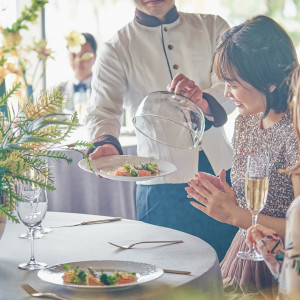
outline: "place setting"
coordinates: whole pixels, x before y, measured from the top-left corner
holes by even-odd
[[[101,260],[79,261],[66,262],[48,266],[46,262],[38,262],[35,260],[34,247],[34,234],[43,221],[47,212],[47,207],[48,203],[47,194],[45,190],[33,184],[17,185],[17,191],[23,201],[18,201],[16,207],[17,214],[20,220],[29,230],[29,238],[31,245],[31,256],[29,262],[25,263],[19,264],[19,269],[25,270],[38,271],[36,275],[40,280],[47,283],[77,290],[93,291],[96,290],[110,292],[131,288],[157,279],[166,274],[191,275],[190,271],[165,269],[152,264],[134,261],[118,260]],[[107,243],[121,251],[136,248],[148,251],[154,248],[141,248],[140,244],[151,245],[159,245],[170,246],[183,243],[183,240],[145,240],[126,245],[121,245],[108,241]],[[121,221],[122,217],[104,217],[94,220],[55,225],[48,226],[54,229],[87,226]],[[21,288],[33,297],[50,297],[58,299],[67,299],[51,292],[43,293],[38,291],[27,283],[22,283]],[[52,235],[56,235],[55,231]],[[52,291],[50,286],[49,291]]]

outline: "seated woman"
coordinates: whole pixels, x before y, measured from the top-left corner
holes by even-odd
[[[300,295],[300,196],[298,196],[292,203],[287,212],[286,219],[285,249],[278,235],[274,230],[265,227],[259,224],[256,227],[252,226],[248,229],[247,236],[247,243],[249,247],[253,247],[253,243],[259,252],[263,255],[265,261],[272,273],[279,282],[279,299],[299,299]],[[300,142],[300,65],[296,70],[293,77],[292,86],[295,90],[295,95],[292,101],[292,107],[295,131],[299,142]],[[300,163],[298,166],[289,172],[300,175]]]
[[[232,188],[226,183],[224,169],[220,173],[219,178],[208,174],[198,173],[189,183],[186,189],[189,198],[195,198],[191,203],[194,207],[221,222],[234,225],[240,228],[221,264],[221,269],[225,291],[231,299],[240,299],[244,296],[257,299],[268,297],[270,293],[276,294],[277,284],[265,263],[241,259],[237,257],[237,252],[249,250],[246,241],[246,229],[251,226],[251,215],[247,208],[245,196],[245,180],[247,157],[250,153],[259,152],[267,154],[270,158],[269,181],[269,190],[267,202],[262,212],[257,219],[259,223],[276,230],[280,236],[284,238],[285,226],[284,216],[290,204],[296,195],[300,194],[300,179],[289,174],[278,173],[278,169],[295,167],[297,159],[298,144],[293,128],[292,120],[288,108],[289,87],[287,79],[298,63],[294,46],[290,38],[281,26],[269,17],[263,16],[257,16],[240,25],[232,28],[224,34],[215,54],[214,65],[217,75],[225,81],[225,95],[233,100],[240,113],[236,120],[233,141],[234,154],[231,177]],[[193,92],[195,103],[200,92],[192,80],[181,76],[178,81],[175,77],[170,86],[177,93],[183,90]]]

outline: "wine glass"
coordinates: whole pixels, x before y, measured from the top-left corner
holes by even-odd
[[[31,170],[27,172],[26,176],[33,179],[34,177],[42,179],[44,177],[40,174],[39,173],[39,169],[43,169],[48,167],[48,164],[47,159],[39,158],[43,163],[39,168],[35,170]],[[36,229],[34,232],[33,237],[36,239],[40,239],[44,237],[44,234],[47,234],[53,231],[49,228],[43,228],[41,223]],[[20,233],[19,238],[25,239],[29,239],[33,236],[30,233],[30,229],[28,228],[26,233],[21,234]],[[37,193],[39,192],[39,188],[37,187],[36,186],[35,192]]]
[[[252,225],[256,227],[258,215],[264,207],[267,199],[269,181],[268,178],[269,160],[268,156],[261,154],[253,154],[248,156],[246,177],[245,186],[245,191],[247,206],[252,216]],[[262,255],[256,252],[255,246],[247,252],[241,251],[237,253],[237,256],[242,259],[245,259],[255,261],[260,261],[264,260]]]
[[[89,98],[90,94],[90,89],[85,90],[87,91],[81,90],[78,92],[74,93],[74,110],[77,111],[80,124],[82,124],[84,123],[84,119],[86,114],[86,110],[87,102]]]
[[[26,232],[19,235],[19,238],[26,239],[30,239],[32,237],[30,233],[30,229],[28,228]],[[44,235],[37,227],[37,231],[36,229],[33,235],[34,239],[40,239],[44,237]]]
[[[40,225],[46,213],[48,205],[48,201],[47,197],[46,190],[36,186],[36,185],[31,182],[26,182],[18,185],[19,193],[23,201],[19,201],[16,203],[16,207],[19,218],[29,229],[31,244],[31,257],[28,263],[23,263],[18,266],[20,269],[29,270],[34,270],[41,269],[47,266],[47,264],[38,262],[35,261],[34,252],[34,233],[38,225]]]
[[[45,234],[51,233],[52,231],[52,229],[47,227],[43,227],[42,224],[40,224],[37,229],[37,232],[43,236]]]
[[[41,223],[36,229],[33,236],[35,240],[36,239],[40,239],[44,237],[44,235],[52,232],[52,229],[47,227],[43,227]],[[19,235],[19,238],[25,239],[29,239],[31,238],[30,229],[28,228],[26,232]]]

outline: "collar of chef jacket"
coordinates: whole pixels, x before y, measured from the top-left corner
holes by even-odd
[[[175,6],[166,14],[164,22],[159,19],[155,17],[144,13],[137,9],[136,8],[135,15],[135,19],[139,24],[150,27],[155,27],[159,26],[163,24],[168,24],[172,23],[178,19],[179,17],[179,15],[176,6]]]

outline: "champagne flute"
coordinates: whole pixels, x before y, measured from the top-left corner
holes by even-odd
[[[267,199],[269,181],[268,178],[269,160],[268,156],[260,154],[254,154],[248,156],[246,177],[245,188],[245,194],[246,198],[247,206],[252,216],[252,225],[256,227],[258,215],[264,207]],[[255,246],[247,252],[241,251],[237,253],[237,256],[242,259],[250,260],[255,261],[260,261],[264,260],[262,255],[256,252]]]
[[[18,188],[20,189],[19,192],[23,201],[19,201],[16,203],[16,207],[19,218],[29,229],[31,244],[31,257],[28,263],[23,263],[18,266],[20,269],[29,270],[35,270],[44,268],[48,264],[36,262],[34,254],[34,233],[38,225],[40,225],[46,213],[48,205],[46,190],[41,188],[30,182],[29,182],[19,184]]]

